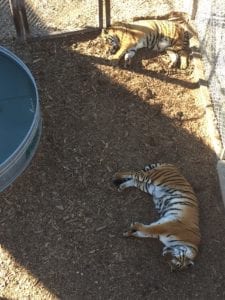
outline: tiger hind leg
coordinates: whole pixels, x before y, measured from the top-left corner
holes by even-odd
[[[137,223],[132,223],[130,227],[130,230],[124,233],[123,236],[128,237],[150,238],[159,238],[159,236],[166,233],[166,224],[164,223],[155,222],[150,224],[151,225],[145,225],[141,223],[139,223],[135,222]]]
[[[179,52],[180,58],[180,69],[184,70],[185,69],[188,67],[188,53],[185,51],[183,50]]]

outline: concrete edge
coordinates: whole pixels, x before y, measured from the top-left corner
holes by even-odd
[[[202,105],[204,109],[207,128],[207,131],[212,144],[212,147],[216,154],[219,160],[222,156],[223,150],[223,148],[219,132],[217,128],[215,113],[214,112],[210,94],[208,87],[208,83],[206,79],[205,80],[205,75],[203,63],[201,57],[193,57],[194,72],[194,76],[195,80],[199,83],[199,87],[196,92],[195,90],[194,92],[196,97]]]
[[[225,207],[225,161],[223,160],[219,160],[217,164],[217,169],[220,185],[221,192],[224,205]]]
[[[207,81],[205,77],[205,70],[200,51],[198,50],[197,53],[193,53],[194,78],[199,84],[199,88],[194,92],[195,96],[203,106],[205,113],[205,119],[206,121],[208,134],[211,141],[211,145],[218,159],[216,168],[217,170],[221,192],[222,199],[225,207],[225,160],[222,159],[224,155],[224,151],[220,135],[217,127],[215,114],[214,112],[213,105],[210,94]],[[190,40],[190,46],[194,49],[200,49],[200,43],[196,35],[193,39],[193,45]],[[195,25],[192,23],[191,25],[196,32]]]

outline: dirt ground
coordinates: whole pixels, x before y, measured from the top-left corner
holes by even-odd
[[[225,265],[224,212],[216,172],[216,159],[207,134],[203,107],[193,95],[199,85],[192,78],[192,65],[184,72],[178,71],[168,75],[166,56],[150,56],[148,52],[140,50],[129,69],[113,67],[104,59],[100,41],[92,33],[79,36],[8,45],[30,68],[37,82],[40,97],[43,120],[43,132],[40,146],[29,168],[17,179],[13,185],[1,194],[0,209],[0,232],[1,238],[0,261],[0,296],[9,299],[213,299],[225,299]],[[122,234],[129,226],[132,221],[150,222],[157,218],[150,196],[136,190],[127,190],[119,194],[111,181],[112,175],[118,170],[129,168],[138,169],[151,162],[168,162],[177,164],[193,186],[200,203],[200,226],[202,234],[202,244],[194,267],[179,273],[172,273],[161,257],[162,245],[159,241],[149,239],[143,240],[122,238]]]

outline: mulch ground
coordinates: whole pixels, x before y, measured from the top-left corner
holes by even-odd
[[[9,299],[23,299],[28,296],[32,299],[137,299],[221,299],[225,297],[225,265],[224,212],[216,172],[216,158],[207,135],[203,107],[193,95],[198,86],[192,77],[192,64],[185,72],[178,70],[168,74],[166,55],[150,56],[148,51],[140,50],[129,69],[111,66],[104,56],[104,50],[99,39],[91,33],[74,37],[31,42],[27,44],[14,44],[9,46],[30,68],[38,84],[43,120],[43,134],[37,153],[28,169],[17,179],[13,185],[1,194],[0,209],[1,260],[0,295]],[[110,180],[115,171],[123,169],[139,169],[151,162],[166,162],[175,163],[193,186],[200,203],[200,224],[202,235],[202,245],[194,267],[179,273],[172,273],[161,257],[162,245],[159,241],[148,239],[141,240],[123,238],[122,234],[129,226],[132,221],[151,222],[157,218],[150,196],[136,190],[127,190],[119,194]]]

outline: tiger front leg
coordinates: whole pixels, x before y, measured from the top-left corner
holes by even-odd
[[[130,227],[130,230],[124,233],[123,234],[124,237],[130,237],[147,238],[158,238],[157,229],[155,233],[154,231],[154,227],[153,225],[153,229],[151,224],[149,225],[143,225],[145,224],[134,222],[136,223],[132,223]]]
[[[124,67],[126,68],[131,64],[131,60],[134,56],[136,53],[136,45],[133,43],[127,43],[129,44],[124,44],[113,56],[112,55],[110,60],[111,60],[113,65],[118,65],[119,62],[123,56],[124,56],[125,63],[124,61]]]
[[[126,52],[127,51],[122,48],[120,48],[115,54],[110,57],[111,65],[115,66],[119,66],[118,65],[121,59],[124,55]]]

